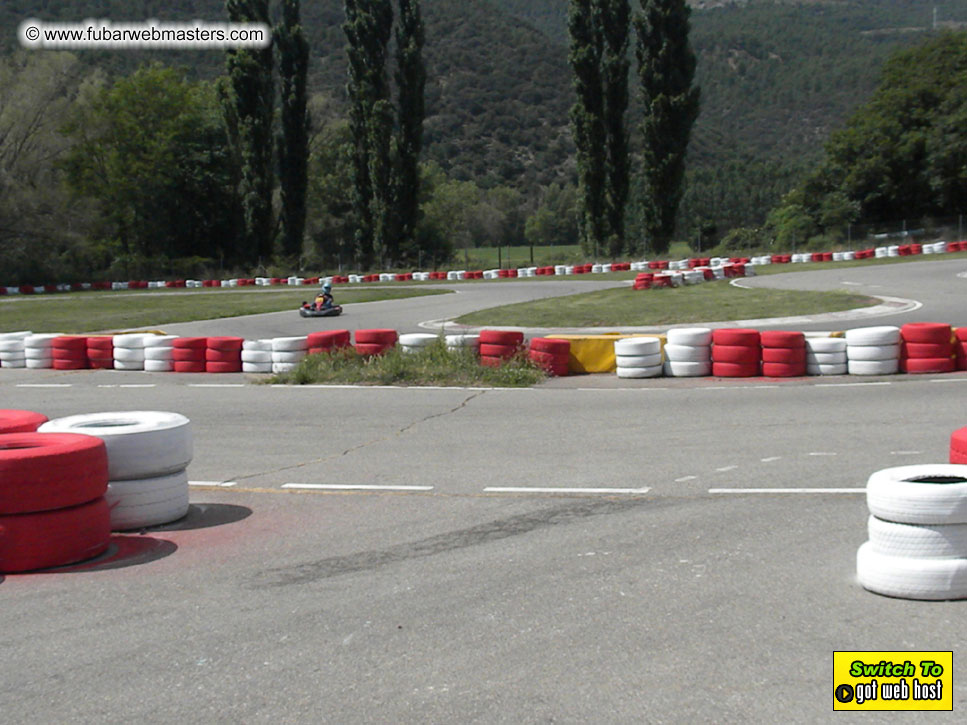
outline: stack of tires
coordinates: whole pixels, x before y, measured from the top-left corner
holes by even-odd
[[[152,335],[133,333],[115,335],[113,339],[114,369],[119,370],[144,370],[145,352],[146,339]]]
[[[445,340],[447,348],[452,351],[463,349],[469,349],[475,354],[479,354],[480,336],[471,334],[457,334],[455,335],[446,335]]]
[[[0,410],[0,434],[31,432],[36,432],[37,428],[48,420],[47,417],[42,414],[31,411],[13,410]]]
[[[617,377],[631,379],[652,378],[661,376],[663,369],[661,347],[661,339],[656,337],[639,337],[615,340],[614,347]]]
[[[537,337],[530,340],[528,355],[529,359],[535,363],[551,376],[566,377],[569,373],[570,342],[565,339],[553,339]]]
[[[950,324],[926,323],[908,323],[901,326],[900,370],[905,373],[943,373],[952,372],[956,369],[955,348],[956,339]]]
[[[208,337],[207,341],[206,356],[206,373],[235,373],[242,372],[241,352],[244,339],[240,337]]]
[[[868,521],[869,540],[860,547],[857,556],[857,573],[860,584],[868,590],[888,596],[921,600],[943,600],[967,598],[967,465],[928,464],[885,469],[872,474],[867,485],[867,503],[871,515]]]
[[[292,372],[306,356],[308,352],[308,338],[303,336],[274,338],[271,342],[272,348],[272,372],[278,374]]]
[[[0,368],[25,368],[26,364],[24,340],[32,333],[28,332],[16,332],[14,333],[6,333],[0,336]]]
[[[967,328],[957,328],[954,333],[956,338],[954,345],[955,349],[955,361],[956,369],[960,371],[967,370]]]
[[[32,335],[24,339],[24,351],[26,363],[26,367],[32,369],[49,369],[53,367],[52,340],[60,335],[44,333]]]
[[[951,435],[950,444],[949,463],[954,464],[967,464],[967,428],[963,428],[956,431]]]
[[[0,573],[15,573],[70,564],[97,556],[107,549],[110,537],[110,509],[104,497],[108,483],[108,466],[106,448],[102,441],[85,435],[20,432],[0,435]]]
[[[189,420],[180,414],[156,411],[134,411],[85,414],[52,420],[39,427],[40,433],[82,433],[102,443],[106,450],[107,486],[105,498],[110,509],[110,529],[116,531],[130,530],[172,522],[186,515],[189,507],[189,487],[186,469],[193,457],[193,442]]]
[[[426,333],[407,333],[399,336],[399,343],[403,353],[411,354],[420,352],[425,348],[431,345],[438,339],[437,335]]]
[[[398,334],[395,330],[387,329],[367,329],[363,330],[357,330],[355,334],[355,349],[358,354],[365,357],[377,356],[384,354],[390,350],[396,345],[398,338]]]
[[[806,375],[807,363],[806,345],[804,333],[791,331],[763,331],[760,335],[760,340],[762,351],[762,375],[766,377],[800,377]]]
[[[177,373],[201,373],[206,372],[207,337],[180,337],[172,341],[173,351],[172,355],[173,365],[173,371]]]
[[[179,338],[175,336],[153,335],[145,338],[145,352],[144,368],[146,372],[171,372],[174,368],[174,341]]]
[[[748,329],[717,329],[713,332],[712,343],[712,374],[717,377],[755,377],[760,374],[761,358],[761,340],[759,331]]]
[[[666,344],[664,348],[664,375],[671,377],[702,377],[710,375],[712,367],[711,356],[712,330],[708,328],[675,328],[668,331]]]
[[[880,375],[895,374],[899,371],[900,341],[900,329],[894,326],[878,326],[848,330],[845,334],[847,345],[848,373],[852,375]]]
[[[351,336],[349,330],[332,330],[327,331],[312,333],[307,337],[308,349],[308,354],[328,354],[338,349],[351,347]]]
[[[240,356],[242,371],[246,373],[272,373],[273,364],[272,361],[272,340],[244,340]]]
[[[60,370],[80,370],[89,368],[87,337],[62,336],[54,339],[51,344],[52,362],[53,369]]]
[[[480,335],[480,363],[485,366],[492,367],[499,367],[512,358],[523,348],[524,337],[523,333],[515,331],[481,330]]]
[[[86,338],[88,363],[91,369],[114,369],[114,359],[113,336],[92,336]]]
[[[805,339],[806,351],[806,371],[808,375],[818,376],[831,375],[846,375],[848,371],[847,342],[844,338],[811,338]]]

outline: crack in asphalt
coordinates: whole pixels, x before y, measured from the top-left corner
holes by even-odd
[[[365,448],[384,442],[392,438],[401,436],[420,425],[434,419],[451,415],[464,409],[471,401],[489,392],[485,390],[475,392],[467,397],[458,405],[446,411],[425,416],[410,423],[391,434],[363,442],[339,452],[267,471],[262,471],[246,475],[233,476],[225,479],[227,481],[239,481],[248,480],[270,474],[300,469],[308,466],[343,457]]]
[[[291,566],[267,569],[253,576],[248,588],[259,590],[314,583],[343,575],[377,570],[395,564],[457,551],[528,534],[540,530],[582,521],[590,518],[624,513],[647,506],[651,509],[671,504],[635,498],[622,500],[610,499],[580,502],[497,520],[411,542],[404,543],[381,550],[375,550],[317,560]]]

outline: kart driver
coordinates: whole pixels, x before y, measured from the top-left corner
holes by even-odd
[[[317,294],[317,295],[314,301],[317,310],[323,310],[332,308],[333,304],[333,297],[331,293],[331,284],[325,283]]]

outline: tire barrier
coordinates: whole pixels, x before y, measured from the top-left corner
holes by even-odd
[[[886,469],[873,473],[867,484],[867,503],[871,515],[868,520],[868,540],[857,551],[857,575],[860,584],[868,590],[889,596],[921,600],[946,600],[967,598],[967,465],[927,464]]]
[[[712,374],[717,377],[754,377],[759,376],[762,358],[760,333],[756,330],[744,329],[718,329],[713,331],[711,356],[712,364]]]
[[[272,373],[272,340],[245,340],[243,344],[240,357],[243,372],[248,373]]]
[[[13,332],[11,333],[0,334],[0,368],[26,368],[26,362],[24,344],[25,339],[33,333],[29,332]]]
[[[150,334],[136,333],[130,334],[120,334],[113,337],[114,370],[145,370],[145,347]]]
[[[302,336],[273,338],[271,342],[272,372],[277,374],[293,371],[308,353],[308,338]]]
[[[170,372],[174,371],[173,345],[177,337],[173,336],[156,335],[145,337],[144,357],[144,369],[148,372]]]
[[[368,329],[366,330],[357,330],[355,334],[355,348],[357,353],[367,357],[381,355],[386,353],[396,345],[398,338],[398,334],[395,330],[387,329]]]
[[[949,463],[954,464],[967,464],[967,428],[963,428],[956,431],[951,435],[950,444]]]
[[[550,375],[556,377],[563,377],[569,374],[570,343],[566,340],[543,338],[531,338],[528,353],[529,359],[538,365]]]
[[[663,372],[662,353],[662,342],[660,338],[649,338],[641,337],[619,339],[614,342],[614,349],[617,374],[619,378],[629,378],[634,379],[659,377]]]
[[[205,356],[207,373],[234,373],[242,371],[241,353],[244,339],[240,337],[208,337]]]
[[[177,373],[199,373],[206,372],[206,361],[207,337],[181,337],[172,341],[173,352],[172,350],[173,371]]]
[[[811,375],[846,375],[848,371],[847,344],[845,338],[815,338],[811,337],[805,339],[806,359],[806,374]]]
[[[900,339],[900,329],[893,326],[878,326],[874,327],[857,328],[846,332],[845,337],[847,344],[848,375],[883,375],[899,373]]]
[[[104,497],[107,488],[108,468],[106,448],[102,441],[85,435],[25,432],[0,434],[0,573],[16,573],[69,564],[96,556],[108,547],[110,533],[110,512]]]
[[[955,342],[956,338],[950,325],[939,323],[907,323],[900,328],[901,340],[899,370],[905,373],[941,373],[952,372],[956,369]]]
[[[52,339],[51,344],[52,368],[58,370],[75,370],[86,369],[90,367],[87,349],[87,338],[80,336],[63,336]]]
[[[524,336],[522,332],[513,331],[485,330],[480,331],[479,339],[480,364],[490,367],[499,367],[519,353],[524,343]]]
[[[90,368],[95,369],[114,369],[114,361],[113,336],[91,336],[86,338],[87,342],[87,355]]]
[[[351,347],[351,336],[349,330],[334,330],[312,333],[307,336],[308,352],[310,354],[328,353],[338,349]]]
[[[766,377],[803,377],[806,373],[807,357],[804,333],[789,331],[764,331],[760,334],[762,362],[762,375]]]
[[[44,333],[29,336],[24,339],[24,345],[25,367],[32,369],[49,369],[53,367],[52,340],[60,335]]]
[[[425,333],[411,333],[399,335],[399,342],[402,352],[409,354],[416,353],[432,344],[440,338],[436,335]]]
[[[189,419],[179,414],[159,411],[136,411],[85,414],[52,420],[40,427],[41,432],[83,433],[101,440],[106,450],[108,481],[105,499],[110,507],[110,529],[119,531],[163,524],[182,518],[188,511],[189,488],[186,469],[193,456],[193,441]]]
[[[47,417],[42,414],[31,411],[15,410],[8,410],[0,409],[0,434],[21,433],[29,433],[36,432],[37,428],[48,420]]]
[[[479,354],[480,339],[480,335],[464,334],[446,335],[445,340],[446,345],[449,350],[454,350],[466,348],[470,348],[477,354]]]

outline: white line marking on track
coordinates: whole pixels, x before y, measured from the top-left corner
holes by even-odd
[[[281,488],[286,489],[311,490],[329,490],[346,491],[351,490],[374,491],[432,491],[434,486],[378,485],[327,484],[285,483]]]
[[[224,482],[216,481],[189,481],[189,486],[223,487],[232,487],[237,486],[237,482],[233,481]]]
[[[845,285],[852,286],[863,286],[863,283],[859,283],[847,281],[842,281],[841,283]]]
[[[731,465],[722,467],[714,469],[718,472],[725,472],[737,469],[739,467],[736,465]]]
[[[958,377],[956,378],[942,378],[932,379],[928,382],[935,383],[967,383],[967,377]]]
[[[744,489],[740,488],[717,488],[709,489],[709,493],[714,494],[748,494],[752,493],[757,494],[790,493],[800,494],[809,493],[852,493],[857,494],[866,492],[866,487],[862,488],[748,488]]]
[[[676,479],[675,478],[675,482],[685,482],[698,479],[698,476],[690,475],[691,476],[686,476]]]
[[[72,384],[17,384],[16,387],[21,388],[68,388],[72,387]]]
[[[873,386],[887,386],[892,385],[892,382],[886,381],[879,381],[877,382],[867,382],[845,383],[817,383],[814,387],[850,387]]]
[[[649,492],[650,488],[629,489],[611,488],[562,488],[540,487],[486,487],[483,492],[494,493],[546,493],[569,494],[643,494]]]
[[[776,461],[781,459],[781,457],[777,456],[772,456],[774,457],[770,457],[759,459],[763,463],[767,463]]]
[[[156,384],[121,384],[116,387],[123,388],[153,388],[157,387]]]
[[[212,384],[192,384],[188,383],[187,387],[194,388],[241,388],[246,387],[246,385],[237,383],[227,384],[220,384],[216,383]]]
[[[825,452],[820,451],[816,452],[809,452],[808,455],[818,457],[829,457],[839,455],[835,452]]]
[[[890,454],[899,456],[914,455],[919,455],[923,452],[919,451],[908,451],[910,450],[905,451],[901,450],[902,451],[891,451]]]

